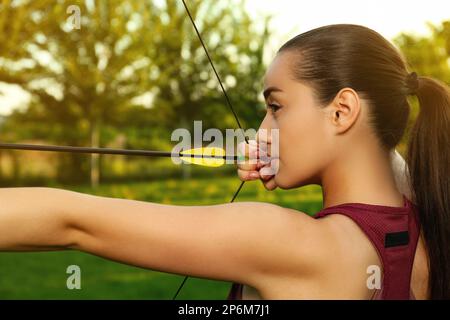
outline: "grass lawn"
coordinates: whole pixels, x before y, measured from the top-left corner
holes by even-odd
[[[27,253],[0,253],[0,299],[171,299],[183,279],[183,276],[152,271],[121,264],[80,252],[72,251],[61,251],[59,252]],[[63,187],[71,190],[107,196],[141,200],[160,203],[186,205],[213,204],[229,202],[239,183],[236,177],[225,178],[178,180],[168,180],[144,183],[129,183],[101,185],[95,192],[89,186]],[[278,190],[268,193],[258,181],[245,184],[236,201],[256,201],[269,202],[296,209],[312,214],[320,210],[322,205],[322,197],[319,186],[309,186],[294,190]],[[225,299],[231,284],[227,282],[215,281],[190,277],[179,294],[177,299]],[[81,269],[81,290],[67,290],[66,285],[67,276],[66,270],[69,265],[78,265]]]

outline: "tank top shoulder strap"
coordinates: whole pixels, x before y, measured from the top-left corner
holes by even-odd
[[[381,299],[410,299],[410,282],[415,253],[420,231],[417,213],[417,208],[403,194],[403,207],[396,207],[359,203],[347,203],[329,207],[323,209],[316,214],[314,218],[319,219],[332,214],[341,214],[350,218],[357,224],[370,240],[376,249],[381,260],[383,273],[382,282]]]

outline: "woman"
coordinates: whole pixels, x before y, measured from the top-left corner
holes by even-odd
[[[324,26],[299,35],[283,45],[265,75],[265,95],[268,111],[261,125],[262,129],[279,129],[279,159],[272,163],[240,164],[238,171],[241,180],[261,179],[268,190],[293,188],[315,183],[322,186],[324,208],[314,218],[300,212],[266,203],[246,202],[209,206],[175,206],[101,197],[48,188],[13,188],[0,190],[0,251],[19,251],[76,249],[121,262],[160,271],[234,282],[229,299],[409,299],[450,298],[449,165],[449,120],[450,94],[447,86],[435,80],[408,72],[403,58],[390,43],[374,31],[361,26],[344,24]],[[411,136],[407,159],[409,174],[402,169],[404,161],[394,149],[404,133],[409,113],[407,95],[417,95],[421,109]],[[367,279],[376,275],[377,267],[382,273],[381,287]],[[267,165],[277,165],[276,175],[264,175]]]

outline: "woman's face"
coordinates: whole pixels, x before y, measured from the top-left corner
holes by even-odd
[[[331,160],[336,147],[333,147],[333,132],[330,124],[329,115],[332,109],[320,107],[314,99],[313,90],[309,87],[297,81],[293,80],[291,63],[294,56],[290,53],[279,53],[269,67],[264,80],[264,88],[267,110],[266,115],[259,129],[265,129],[270,133],[272,129],[279,129],[279,143],[278,154],[271,154],[278,159],[272,160],[271,167],[275,169],[275,183],[280,187],[285,189],[310,184],[320,184],[320,174]],[[260,142],[266,140],[271,143],[260,130],[259,135]]]

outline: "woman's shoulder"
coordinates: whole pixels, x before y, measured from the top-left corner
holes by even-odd
[[[275,250],[271,253],[272,261],[278,265],[271,270],[276,270],[269,279],[264,279],[257,288],[264,298],[275,298],[292,297],[309,299],[314,298],[323,299],[340,297],[358,299],[371,297],[366,285],[368,265],[380,265],[377,253],[369,239],[353,221],[344,215],[331,215],[324,219],[316,219],[302,211],[281,207],[276,209],[280,219],[274,219],[274,225],[283,221],[284,227],[282,232],[280,228],[278,236],[272,240],[275,244]]]
[[[328,268],[330,264],[330,256],[336,256],[336,238],[344,235],[337,235],[334,229],[325,220],[315,219],[305,212],[293,209],[270,204],[247,203],[243,206],[253,206],[257,212],[253,217],[258,221],[254,221],[254,228],[258,230],[257,235],[261,237],[258,241],[260,244],[261,238],[265,239],[265,253],[268,258],[266,268],[271,271],[269,276],[273,276],[273,278],[284,277],[287,279],[292,278],[296,278],[313,274],[320,274],[322,270]]]

